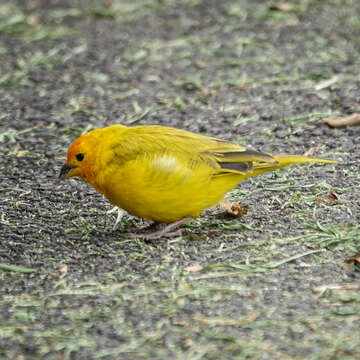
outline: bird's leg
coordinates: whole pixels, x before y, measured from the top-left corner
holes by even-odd
[[[145,231],[145,232],[149,231],[153,231],[153,232],[162,224],[157,222],[153,222],[145,226],[137,228],[132,231],[135,233],[140,233],[140,234]]]
[[[168,237],[168,238],[177,236],[181,235],[182,231],[181,229],[175,230],[177,231],[172,231],[184,223],[188,222],[189,221],[193,219],[191,217],[187,217],[174,222],[169,224],[162,229],[158,231],[148,234],[132,234],[137,238],[142,239],[147,241],[160,239],[160,238],[164,237]]]

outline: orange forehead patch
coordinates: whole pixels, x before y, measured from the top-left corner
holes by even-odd
[[[67,152],[67,161],[69,162],[77,153],[81,152],[81,145],[83,141],[83,136],[81,136],[75,140],[70,146]]]

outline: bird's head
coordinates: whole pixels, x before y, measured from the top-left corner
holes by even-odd
[[[98,137],[95,130],[85,134],[77,138],[70,146],[67,152],[67,159],[66,163],[62,167],[59,176],[62,179],[66,179],[72,177],[79,177],[86,180],[96,160],[95,156],[97,151],[96,150],[98,143]]]
[[[110,161],[113,156],[113,152],[112,150],[121,140],[123,135],[126,131],[128,127],[121,125],[113,125],[105,128],[93,130],[78,137],[70,146],[67,152],[67,160],[61,169],[59,177],[62,179],[66,179],[72,177],[79,177],[86,181],[95,187],[94,179],[104,166]]]

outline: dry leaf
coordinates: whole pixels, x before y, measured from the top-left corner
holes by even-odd
[[[194,264],[194,265],[187,266],[184,270],[188,271],[189,272],[198,272],[202,270],[203,268],[204,267],[198,264]]]
[[[193,286],[190,284],[180,281],[178,284],[178,289],[183,292],[190,292],[194,290]],[[177,296],[172,293],[170,293],[171,295],[176,297]]]
[[[173,258],[170,254],[167,254],[162,257],[162,259],[166,262],[170,262],[174,259]]]
[[[208,238],[212,238],[220,236],[222,234],[219,231],[215,230],[211,229],[213,230],[208,230],[206,233],[206,237]]]
[[[53,274],[54,276],[60,279],[63,279],[66,275],[68,272],[68,266],[67,264],[63,264],[61,267],[56,270]],[[58,286],[62,286],[63,283],[59,282],[58,284],[61,284]]]
[[[29,15],[27,18],[27,24],[31,26],[37,26],[43,23],[43,19],[39,16],[33,15]]]
[[[318,151],[321,146],[321,144],[318,144],[317,146],[309,148],[303,155],[307,157],[311,157]]]
[[[25,150],[20,151],[16,150],[13,154],[17,157],[21,157],[25,156],[29,154],[29,151]]]
[[[200,60],[195,60],[195,66],[200,69],[203,69],[207,67],[208,65],[208,63]]]
[[[355,114],[340,118],[324,118],[323,120],[324,124],[325,124],[333,128],[336,128],[350,126],[359,126],[360,124],[360,113],[356,113],[358,114]]]
[[[318,202],[316,203],[324,203],[328,205],[336,205],[341,203],[341,201],[338,195],[334,192],[330,192],[330,193],[325,195],[321,197],[318,197],[316,201]]]
[[[278,3],[270,3],[269,5],[269,9],[271,10],[287,12],[291,11],[295,8],[294,7],[292,4],[284,2],[280,2]]]
[[[207,96],[213,96],[211,97],[215,96],[216,92],[215,90],[211,89],[199,89],[198,91],[197,89],[195,93],[198,95]]]
[[[159,76],[150,74],[150,75],[145,76],[144,80],[148,82],[152,82],[157,83],[161,81],[161,78]]]
[[[248,205],[244,204],[240,204],[236,202],[235,203],[231,203],[228,199],[223,199],[219,204],[220,209],[225,212],[234,216],[242,216],[248,213]]]
[[[356,254],[351,257],[344,260],[345,263],[348,264],[358,266],[360,266],[360,250],[356,252]]]
[[[338,81],[338,75],[337,77],[336,75],[331,78],[320,82],[317,84],[316,84],[314,88],[318,91],[326,88],[330,86]]]
[[[327,290],[350,291],[358,290],[360,289],[360,285],[356,284],[327,284],[329,285],[324,285],[318,286],[313,289],[315,292],[319,292],[322,293],[326,291]]]
[[[113,2],[113,0],[109,0],[105,2],[105,6],[108,7],[114,6],[113,5],[114,0]]]
[[[196,314],[192,315],[192,318],[197,321],[206,325],[227,326],[233,326],[245,324],[252,322],[256,320],[258,316],[256,313],[251,313],[251,314],[241,319],[228,318],[218,317],[205,317],[200,314]]]
[[[60,273],[66,274],[68,271],[68,266],[69,265],[65,264],[61,266],[58,270],[59,274]]]

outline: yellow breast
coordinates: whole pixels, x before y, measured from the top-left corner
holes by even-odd
[[[133,215],[150,220],[169,223],[187,217],[198,217],[204,209],[216,205],[224,196],[226,192],[242,180],[239,175],[233,176],[216,176],[214,170],[205,163],[199,163],[192,167],[183,159],[164,154],[153,157],[143,156],[128,162],[121,166],[102,170],[97,177],[97,184],[92,184],[114,204],[122,208]]]

